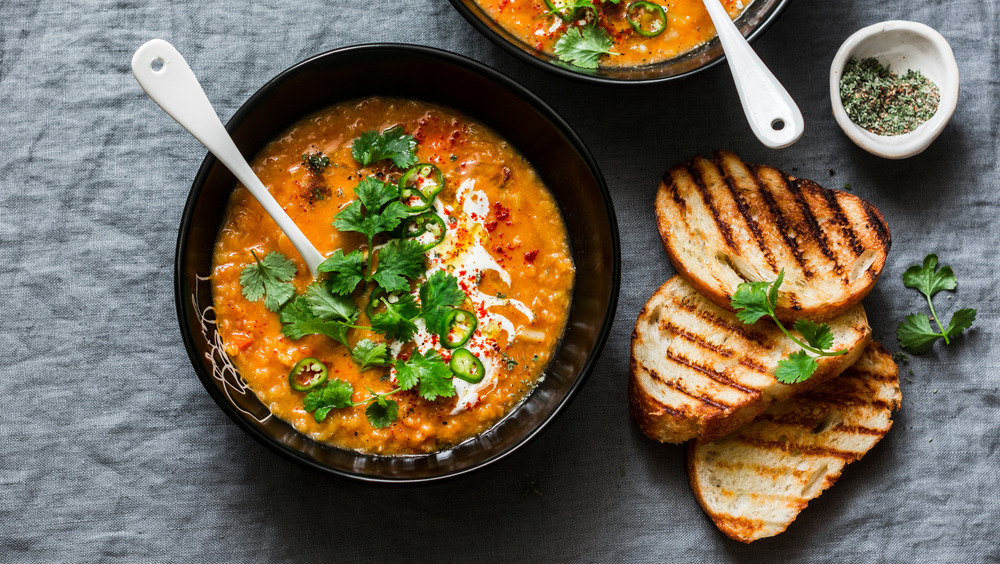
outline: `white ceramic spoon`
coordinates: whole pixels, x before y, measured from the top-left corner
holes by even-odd
[[[774,149],[784,148],[796,142],[804,132],[804,122],[799,108],[791,97],[756,54],[734,24],[729,15],[718,0],[703,0],[719,36],[745,113],[752,131],[765,146]]]
[[[132,58],[133,74],[142,88],[155,102],[207,148],[251,193],[290,240],[305,262],[314,278],[319,274],[317,268],[324,258],[281,207],[255,174],[235,144],[218,117],[192,70],[178,51],[167,41],[160,39],[152,39],[138,48]]]

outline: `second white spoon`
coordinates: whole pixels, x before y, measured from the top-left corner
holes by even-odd
[[[167,41],[160,39],[152,39],[136,50],[131,62],[133,73],[140,86],[155,102],[207,148],[251,193],[290,240],[305,262],[314,278],[319,274],[317,268],[324,258],[281,207],[255,174],[235,144],[218,117],[192,70],[178,51]]]
[[[724,50],[745,113],[752,131],[765,146],[774,149],[784,148],[796,142],[804,133],[804,122],[798,106],[780,83],[763,63],[735,25],[719,0],[702,0],[713,22]]]

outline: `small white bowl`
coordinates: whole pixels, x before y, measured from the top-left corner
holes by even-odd
[[[957,104],[959,88],[959,74],[956,59],[948,43],[941,34],[924,24],[905,21],[888,21],[866,27],[851,35],[839,49],[831,65],[830,78],[830,91],[834,117],[847,136],[858,146],[875,155],[891,159],[907,158],[923,152],[942,131],[953,114]],[[888,136],[876,135],[857,125],[847,115],[840,98],[840,80],[845,65],[851,57],[862,59],[873,57],[897,75],[911,69],[919,71],[939,87],[940,99],[936,113],[913,131],[902,135]]]

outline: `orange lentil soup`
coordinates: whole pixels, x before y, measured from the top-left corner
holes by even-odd
[[[240,273],[254,261],[251,250],[263,259],[267,253],[281,252],[298,268],[292,281],[297,294],[303,294],[313,279],[294,247],[241,184],[233,192],[214,252],[212,281],[217,323],[226,351],[244,379],[271,412],[311,438],[342,448],[387,455],[426,453],[445,449],[488,429],[512,410],[535,387],[561,336],[568,315],[575,272],[562,219],[555,202],[530,164],[496,133],[454,111],[422,102],[388,98],[372,98],[340,104],[300,121],[273,141],[254,160],[251,166],[284,209],[323,255],[367,248],[366,236],[333,228],[334,217],[355,199],[354,186],[370,175],[392,184],[403,172],[386,159],[364,167],[352,157],[352,144],[363,132],[400,126],[417,141],[416,155],[419,162],[438,166],[446,186],[434,199],[433,211],[447,228],[443,240],[424,254],[425,273],[411,283],[411,295],[419,301],[418,284],[437,269],[454,276],[479,324],[464,347],[482,362],[485,377],[476,384],[453,377],[454,395],[427,401],[414,388],[393,394],[398,416],[389,426],[376,427],[367,419],[364,405],[332,409],[321,423],[303,407],[305,393],[291,389],[288,373],[299,360],[314,356],[328,369],[328,382],[338,379],[353,385],[353,402],[397,388],[396,368],[391,365],[360,370],[348,347],[325,335],[313,334],[294,340],[283,334],[279,314],[268,310],[262,301],[248,301],[241,292]],[[416,319],[418,330],[411,341],[401,344],[369,329],[351,329],[346,336],[352,348],[365,339],[386,344],[390,357],[402,362],[413,353],[435,350],[446,363],[456,351],[447,348]],[[350,295],[361,311],[354,325],[369,326],[365,305],[374,285],[364,282]],[[326,156],[330,163],[320,171],[308,165],[304,154]],[[373,244],[377,251],[385,236],[379,234]]]
[[[605,55],[600,57],[600,67],[630,67],[658,63],[681,55],[714,38],[717,33],[701,0],[657,0],[653,2],[664,10],[666,22],[662,32],[652,37],[646,37],[637,32],[626,19],[626,10],[631,1],[623,0],[617,4],[605,0],[593,0],[597,10],[597,25],[605,31],[613,42],[612,50],[620,55]],[[554,55],[555,44],[569,28],[585,24],[594,18],[581,9],[581,20],[567,22],[552,12],[544,0],[476,0],[487,15],[516,37],[540,51]],[[734,21],[752,0],[720,0],[723,6]]]

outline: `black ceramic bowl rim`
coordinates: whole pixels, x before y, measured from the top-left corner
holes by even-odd
[[[509,89],[550,120],[586,163],[600,191],[607,214],[611,236],[611,270],[610,293],[604,319],[587,359],[564,396],[547,415],[514,444],[472,465],[439,475],[413,478],[397,478],[355,473],[323,465],[300,452],[270,437],[249,423],[216,387],[200,355],[190,328],[193,320],[188,309],[191,290],[185,281],[183,263],[196,204],[217,158],[209,153],[200,166],[185,204],[179,228],[174,267],[175,304],[185,348],[199,378],[211,397],[233,422],[261,444],[287,459],[318,471],[353,480],[371,483],[394,484],[435,482],[456,477],[485,467],[509,455],[531,441],[560,414],[577,394],[597,363],[614,321],[620,287],[621,255],[618,226],[609,190],[596,162],[582,140],[562,117],[539,97],[511,79],[479,62],[451,52],[424,46],[395,43],[382,43],[350,46],[336,49],[313,56],[286,69],[257,90],[234,114],[225,127],[232,133],[278,85],[317,62],[332,57],[340,57],[361,51],[383,51],[402,50],[437,58],[483,76],[489,80]]]
[[[626,85],[648,85],[680,80],[718,65],[726,59],[724,53],[696,68],[678,74],[653,78],[632,79],[626,78],[613,78],[591,74],[585,69],[575,70],[563,67],[531,54],[518,47],[514,42],[522,42],[504,30],[499,32],[484,21],[488,16],[480,10],[479,15],[471,9],[461,0],[449,0],[455,9],[477,30],[504,50],[538,68],[562,77],[589,83],[618,86]],[[747,41],[752,43],[758,38],[771,26],[790,4],[792,0],[778,0],[775,5],[746,37]],[[717,37],[706,43],[706,49],[713,49],[718,43]],[[674,58],[660,63],[650,64],[649,68],[666,65],[678,58]]]

